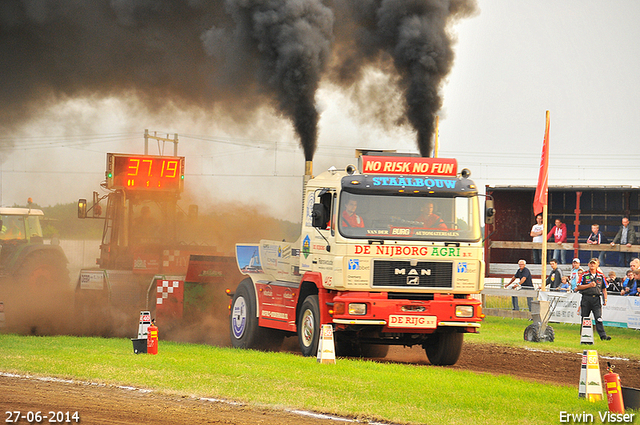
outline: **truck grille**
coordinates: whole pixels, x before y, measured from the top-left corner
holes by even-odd
[[[424,288],[452,288],[452,276],[453,264],[450,262],[429,262],[425,261],[419,262],[415,266],[411,266],[410,261],[399,261],[373,260],[373,287],[400,287],[413,288],[417,287]]]

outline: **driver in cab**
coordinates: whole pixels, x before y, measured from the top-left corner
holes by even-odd
[[[341,227],[364,228],[364,223],[361,217],[356,214],[357,202],[354,198],[347,201],[345,209],[341,215]]]
[[[423,204],[421,208],[421,213],[417,220],[419,222],[423,222],[424,228],[431,229],[448,230],[446,225],[442,219],[438,215],[434,213],[434,202],[428,202]]]

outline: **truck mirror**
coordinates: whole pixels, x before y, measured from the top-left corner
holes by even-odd
[[[86,218],[87,214],[87,203],[86,199],[79,199],[78,204],[78,218],[82,219]]]
[[[485,211],[485,223],[488,224],[494,224],[495,220],[495,210],[493,206],[494,204],[492,199],[487,199],[485,203],[486,210]]]
[[[318,228],[326,228],[328,220],[327,215],[328,215],[326,209],[324,205],[319,203],[313,204],[312,217],[312,226]]]

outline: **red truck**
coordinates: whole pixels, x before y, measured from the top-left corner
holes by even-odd
[[[473,296],[483,289],[484,269],[481,218],[477,187],[469,178],[470,172],[465,169],[458,173],[456,159],[428,158],[407,155],[357,151],[359,166],[350,165],[340,171],[333,167],[314,178],[309,175],[305,178],[301,236],[296,242],[261,240],[259,244],[236,244],[236,257],[239,269],[245,276],[233,294],[230,307],[230,333],[232,344],[239,348],[273,349],[278,347],[286,336],[297,335],[302,355],[316,356],[321,325],[331,324],[334,330],[336,354],[340,356],[385,357],[390,345],[423,346],[432,365],[455,365],[461,352],[464,333],[476,333],[483,317],[480,301]]]

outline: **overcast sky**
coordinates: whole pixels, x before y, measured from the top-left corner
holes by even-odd
[[[456,37],[454,66],[442,88],[443,107],[440,113],[440,157],[457,157],[460,167],[470,168],[478,185],[536,185],[547,109],[550,113],[550,185],[638,185],[636,149],[640,134],[639,70],[640,66],[640,3],[633,1],[529,1],[490,0],[478,2],[478,13],[455,24],[452,29]],[[20,144],[12,150],[1,149],[1,206],[22,205],[30,195],[39,205],[73,202],[81,197],[90,197],[104,176],[105,152],[142,152],[144,128],[180,136],[179,154],[186,156],[187,167],[186,187],[192,201],[206,207],[221,201],[237,200],[261,204],[273,215],[295,221],[300,220],[300,193],[305,161],[289,122],[264,110],[248,128],[228,117],[188,111],[168,116],[149,116],[122,100],[83,98],[62,103],[26,125],[17,135],[1,135],[0,139],[20,138]],[[318,147],[314,162],[314,173],[356,162],[353,158],[355,147],[388,148],[417,152],[414,134],[410,129],[376,126],[356,118],[355,108],[348,95],[324,83],[315,99],[321,112]],[[154,144],[150,153],[159,153]]]

